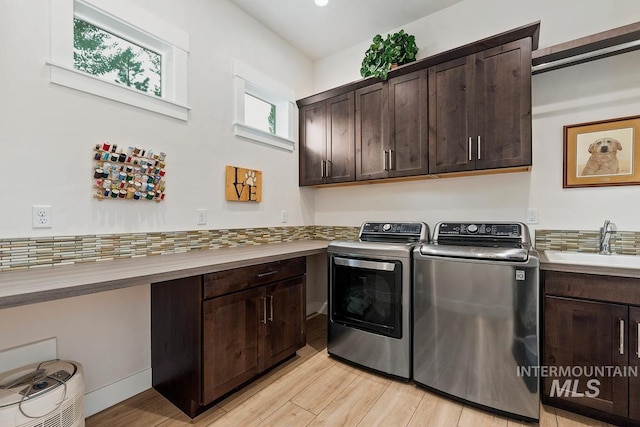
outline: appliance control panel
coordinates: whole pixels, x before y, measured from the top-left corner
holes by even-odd
[[[510,238],[521,238],[523,232],[521,224],[515,223],[471,223],[449,222],[444,222],[439,224],[437,231],[439,236],[476,236],[487,237]]]
[[[361,231],[363,233],[382,233],[405,234],[421,234],[423,227],[423,223],[388,223],[368,222],[363,224]]]
[[[360,241],[379,241],[396,242],[400,243],[405,242],[429,242],[429,229],[426,223],[420,222],[366,222],[362,224],[359,235]]]

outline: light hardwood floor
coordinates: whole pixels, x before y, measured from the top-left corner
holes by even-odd
[[[163,426],[267,426],[381,426],[476,427],[539,426],[502,417],[455,402],[424,390],[419,387],[356,368],[329,357],[326,352],[326,316],[318,315],[307,320],[307,345],[294,357],[222,401],[204,413],[192,420],[152,389],[146,391],[88,418],[85,426]],[[543,405],[539,427],[609,426],[609,424]]]

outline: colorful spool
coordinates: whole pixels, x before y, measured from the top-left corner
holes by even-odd
[[[98,189],[94,196],[101,200],[105,198],[118,198],[140,200],[155,200],[159,202],[164,199],[165,153],[156,153],[152,150],[139,146],[129,146],[125,148],[118,149],[118,145],[104,142],[99,144],[95,144],[93,158],[96,163],[93,174],[94,182],[94,187]]]

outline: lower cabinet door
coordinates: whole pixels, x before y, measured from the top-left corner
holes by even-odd
[[[549,368],[543,378],[545,395],[551,400],[559,400],[609,413],[627,417],[628,413],[629,381],[625,375],[613,375],[605,370],[617,367],[624,371],[627,364],[628,341],[627,334],[628,306],[567,298],[544,296],[544,353],[543,364]],[[600,369],[604,375],[598,375],[596,369]]]
[[[290,356],[306,344],[305,313],[306,304],[305,299],[305,276],[298,277],[273,284],[267,287],[267,316],[268,320],[265,341],[265,369]]]
[[[207,404],[249,380],[262,371],[260,355],[266,316],[264,309],[265,303],[265,286],[203,301],[203,346],[202,350],[203,392],[203,405]]]
[[[640,422],[640,375],[640,347],[640,308],[636,307],[629,307],[629,362],[630,371],[629,380],[629,417]],[[638,376],[633,374],[638,372]]]

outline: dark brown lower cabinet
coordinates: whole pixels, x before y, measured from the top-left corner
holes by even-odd
[[[263,370],[259,356],[260,352],[261,330],[260,325],[263,308],[261,304],[264,299],[264,286],[236,293],[207,300],[203,302],[203,373],[202,377],[203,385],[203,403],[210,402],[241,385],[257,375]]]
[[[265,369],[276,364],[290,356],[306,344],[305,323],[306,314],[305,299],[305,285],[303,276],[276,283],[266,287],[268,310],[264,355],[265,363]]]
[[[636,307],[629,307],[629,367],[639,374],[629,376],[629,417],[640,424],[640,308]]]
[[[151,288],[152,302],[151,312],[152,386],[189,416],[194,417],[206,409],[211,403],[253,379],[266,370],[289,357],[306,344],[305,317],[305,257],[282,261],[153,284]]]
[[[574,375],[580,371],[601,367],[625,367],[627,360],[626,354],[620,352],[619,339],[620,341],[619,325],[623,325],[627,315],[627,307],[621,305],[545,296],[545,366],[558,368],[557,372],[570,371],[544,378],[544,394],[559,400],[563,400],[617,415],[626,416],[628,412],[628,381],[627,377]],[[589,383],[594,378],[597,382]]]
[[[542,380],[543,402],[552,405],[621,425],[640,425],[640,350],[638,341],[640,337],[640,308],[630,304],[640,304],[640,279],[550,271],[545,271],[543,275],[544,297],[543,315],[544,323],[543,338]]]

